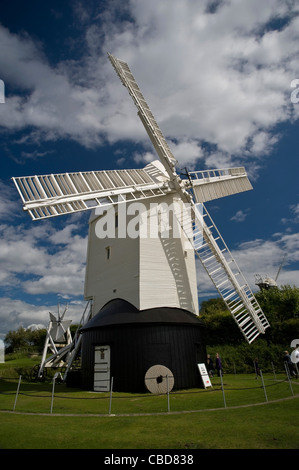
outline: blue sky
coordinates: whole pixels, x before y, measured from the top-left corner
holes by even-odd
[[[58,303],[68,303],[68,317],[78,321],[84,309],[83,290],[88,223],[88,214],[84,213],[34,222],[22,210],[21,202],[11,181],[11,177],[64,172],[142,167],[156,157],[134,106],[107,58],[107,51],[128,63],[180,166],[191,170],[245,166],[254,187],[253,191],[210,202],[207,208],[236,259],[247,280],[256,291],[254,273],[275,275],[282,260],[287,255],[277,283],[299,286],[299,202],[298,195],[299,111],[296,88],[291,86],[292,81],[299,78],[299,7],[296,1],[219,0],[194,2],[190,0],[71,1],[12,1],[3,1],[0,22],[0,78],[5,83],[5,103],[0,103],[0,152],[1,164],[0,187],[1,242],[0,249],[0,338],[10,330],[37,324],[47,325],[50,310],[55,313]],[[217,295],[210,282],[198,266],[199,300]]]

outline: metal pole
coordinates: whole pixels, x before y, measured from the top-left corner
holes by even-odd
[[[272,366],[272,368],[275,381],[276,380],[276,376],[274,364],[275,363],[271,362]]]
[[[224,390],[222,376],[222,372],[220,368],[220,373],[221,385],[223,397],[224,405],[225,409],[226,407],[226,403]]]
[[[110,383],[110,392],[109,407],[109,414],[111,414],[112,397],[113,383],[113,378],[112,376]]]
[[[16,404],[19,391],[21,381],[21,377],[22,377],[20,374],[19,379],[18,386],[17,388],[15,400],[14,404],[13,411],[15,411]]]
[[[268,400],[268,399],[265,386],[263,378],[262,370],[260,370],[260,373],[262,384],[263,387],[266,400],[267,402]]]
[[[54,395],[55,383],[56,377],[56,373],[53,378],[52,392],[51,403],[50,413],[52,414],[53,407]]]
[[[168,412],[170,411],[170,407],[169,394],[169,386],[168,379],[168,375],[166,375],[167,392],[167,398],[168,408]]]
[[[292,395],[294,396],[294,393],[292,387],[291,380],[289,372],[288,366],[286,362],[284,362],[284,364],[288,380]]]
[[[256,372],[256,377],[255,377],[257,380],[258,376],[257,369],[255,361],[253,359],[255,374]]]

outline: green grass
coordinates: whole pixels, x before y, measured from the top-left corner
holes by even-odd
[[[110,392],[102,393],[90,392],[75,388],[69,388],[64,384],[56,384],[53,405],[53,413],[74,414],[109,414]],[[195,389],[175,391],[171,392],[169,399],[170,411],[175,412],[223,408],[224,404],[220,381],[217,377],[212,379],[213,388],[205,389]],[[244,374],[234,375],[225,375],[223,379],[226,407],[233,407],[261,403],[266,401],[261,381],[252,374]],[[112,393],[111,414],[118,414],[162,413],[168,411],[167,395],[153,395],[149,393],[139,394],[133,394],[117,392]],[[34,413],[50,413],[52,394],[52,383],[48,382],[29,383],[22,380],[16,405],[15,411]],[[264,380],[266,387],[267,399],[271,401],[290,397],[291,393],[288,383],[281,374],[275,381],[272,374],[264,375]],[[1,379],[0,384],[0,409],[12,411],[14,406],[18,379]],[[292,380],[294,393],[299,392],[299,381]]]
[[[299,441],[296,437],[298,424],[296,416],[299,410],[299,380],[292,380],[295,397],[292,396],[288,383],[283,375],[278,375],[276,381],[271,373],[264,375],[268,400],[267,404],[260,379],[256,380],[254,374],[224,375],[225,398],[227,407],[225,410],[219,377],[212,379],[213,389],[196,389],[172,392],[170,396],[170,414],[168,411],[167,395],[112,393],[111,415],[109,415],[109,393],[97,393],[68,388],[63,384],[56,384],[53,406],[53,414],[50,415],[52,383],[29,383],[22,380],[14,414],[13,411],[18,381],[17,377],[0,379],[0,449],[7,449],[137,449],[299,449]]]
[[[296,412],[298,412],[299,399],[291,400],[274,404],[255,407],[198,412],[199,413],[144,416],[79,417],[61,416],[33,416],[13,414],[1,414],[0,444],[2,449],[142,449],[298,449]]]

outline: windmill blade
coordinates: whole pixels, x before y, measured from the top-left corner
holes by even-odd
[[[120,60],[110,54],[107,54],[112,64],[123,84],[127,89],[133,100],[138,110],[138,114],[151,140],[158,155],[170,177],[173,178],[175,172],[174,168],[176,163],[176,160],[171,151],[144,97],[141,92],[131,71],[127,63]]]
[[[50,332],[52,339],[56,342],[62,341],[64,339],[64,335],[69,327],[72,321],[73,320],[68,320],[64,321],[57,321],[54,323],[53,324],[51,329]]]
[[[55,316],[50,312],[49,313],[50,317],[50,321],[53,322],[57,322],[57,320]]]
[[[267,320],[237,264],[211,218],[203,204],[203,213],[200,212],[196,204],[193,203],[192,207],[193,217],[193,227],[191,238],[189,233],[185,232],[193,246],[196,254],[199,258],[202,264],[217,290],[225,302],[230,312],[248,343],[252,343],[256,339],[258,335],[264,333],[269,324]]]
[[[134,200],[165,195],[169,190],[167,182],[167,177],[159,167],[154,162],[143,169],[98,171],[44,175],[12,178],[18,190],[23,202],[23,209],[29,212],[33,220],[47,218],[70,213],[92,209],[101,206],[106,206]]]
[[[234,194],[253,189],[244,167],[235,167],[237,168],[220,169],[190,172],[189,174],[195,199],[197,203],[201,203]]]
[[[277,273],[275,279],[275,283],[276,283],[282,267],[284,263],[286,258],[286,254],[285,253],[282,261],[280,265]]]
[[[64,317],[67,310],[68,310],[68,306],[66,305],[64,309],[62,314],[60,316],[60,307],[58,304],[58,320],[61,321],[62,321]]]

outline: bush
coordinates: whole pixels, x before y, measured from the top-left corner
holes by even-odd
[[[260,369],[264,372],[272,372],[274,365],[275,372],[284,371],[283,352],[290,347],[285,344],[273,345],[275,344],[268,345],[266,339],[258,339],[252,344],[248,344],[244,342],[238,345],[227,345],[221,344],[219,345],[207,346],[207,353],[210,354],[215,366],[215,358],[217,351],[221,358],[223,370],[223,373],[255,373],[254,364],[255,357],[256,359],[257,357]]]
[[[6,349],[6,353],[19,353],[17,352],[25,353],[34,352],[38,351],[41,352],[43,348],[46,336],[46,329],[40,329],[34,330],[21,328],[15,331],[9,331],[6,336],[4,341],[7,346]]]

